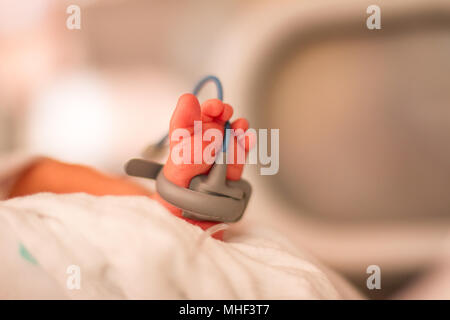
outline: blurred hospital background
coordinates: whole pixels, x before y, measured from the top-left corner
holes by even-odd
[[[446,248],[450,219],[450,0],[400,0],[322,0],[272,1],[266,0],[174,1],[126,0],[0,0],[0,155],[24,153],[48,155],[64,161],[88,164],[111,173],[122,174],[122,164],[165,135],[178,96],[188,91],[205,74],[216,74],[223,82],[226,101],[235,107],[235,116],[247,116],[253,128],[280,128],[280,172],[274,176],[259,176],[255,167],[248,167],[245,173],[256,189],[248,212],[240,228],[259,223],[281,230],[298,245],[307,249],[331,267],[344,274],[366,295],[377,298],[401,296],[412,280],[450,263],[443,253]],[[368,291],[365,281],[367,265],[381,266],[383,290]],[[66,27],[67,7],[73,4],[81,7],[81,30],[70,30]],[[381,8],[381,30],[368,30],[366,8],[374,3]],[[213,87],[203,92],[201,98],[214,96]]]

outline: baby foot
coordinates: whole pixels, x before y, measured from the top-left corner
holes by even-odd
[[[169,137],[171,137],[174,130],[179,129],[187,129],[191,134],[191,164],[175,164],[170,155],[163,169],[164,174],[167,179],[175,184],[185,188],[189,187],[190,182],[193,177],[203,174],[207,174],[213,164],[205,162],[205,159],[198,163],[194,163],[193,149],[194,143],[194,121],[201,121],[203,134],[208,129],[216,129],[221,131],[223,137],[225,123],[230,119],[233,113],[233,108],[229,105],[217,99],[211,99],[206,101],[200,106],[198,99],[193,94],[185,94],[180,97],[170,122]],[[217,222],[201,221],[194,220],[182,217],[182,211],[169,203],[156,194],[155,198],[175,215],[180,217],[193,224],[205,229],[217,224]],[[233,137],[234,141],[233,145],[235,158],[243,151],[247,153],[250,147],[251,143],[250,139],[243,139],[240,137]],[[243,163],[234,162],[227,165],[227,179],[232,180],[239,180],[243,170]],[[231,124],[231,128],[235,130],[241,129],[243,133],[248,130],[249,125],[246,119],[241,118],[236,120]],[[170,153],[173,149],[180,142],[170,141]],[[205,148],[212,142],[206,141],[202,141],[202,155]]]

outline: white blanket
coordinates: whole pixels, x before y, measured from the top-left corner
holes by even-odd
[[[267,230],[249,230],[244,234],[229,237],[223,242],[206,236],[201,229],[173,216],[157,202],[146,197],[130,196],[111,196],[97,197],[84,194],[55,195],[48,192],[0,202],[0,253],[2,257],[2,267],[0,271],[0,298],[143,299],[324,299],[359,298],[358,294],[343,280],[321,267],[289,245],[287,241]]]

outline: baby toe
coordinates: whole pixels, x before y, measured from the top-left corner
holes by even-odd
[[[204,102],[201,107],[202,120],[205,121],[210,121],[214,118],[215,118],[219,116],[223,113],[224,109],[224,104],[218,99],[209,99]]]
[[[223,111],[218,117],[219,120],[224,121],[224,122],[229,120],[233,114],[234,111],[232,107],[228,104],[224,104],[224,108]]]
[[[245,149],[245,151],[249,151],[254,145],[256,141],[256,137],[254,133],[255,132],[246,132],[249,128],[249,123],[247,119],[243,118],[239,118],[232,123],[231,126],[232,129],[235,130],[237,136],[236,138],[239,145]]]
[[[186,128],[194,126],[194,121],[201,121],[201,111],[199,102],[195,95],[189,94],[183,94],[179,99],[175,110],[172,116],[170,123],[170,131],[179,128]]]

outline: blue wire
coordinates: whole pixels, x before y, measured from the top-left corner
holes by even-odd
[[[209,75],[200,80],[194,88],[192,92],[193,94],[197,96],[200,91],[207,82],[212,81],[215,83],[217,90],[217,99],[223,101],[223,89],[222,85],[220,81],[216,76],[210,75]]]
[[[203,78],[203,79],[198,82],[192,91],[193,94],[197,96],[200,91],[207,82],[211,81],[215,83],[217,90],[217,99],[223,101],[223,89],[222,85],[220,81],[216,76],[210,75]],[[228,120],[225,124],[224,132],[225,132],[224,138],[224,142],[222,148],[222,152],[226,152],[229,142],[229,131],[226,130],[230,128],[231,128],[230,122]],[[166,142],[169,137],[169,134],[167,134],[156,144],[157,148],[162,148]]]
[[[224,129],[224,139],[222,147],[222,151],[225,152],[227,151],[227,148],[229,144],[230,132],[229,130],[226,130],[231,128],[231,125],[229,121],[226,121]]]

